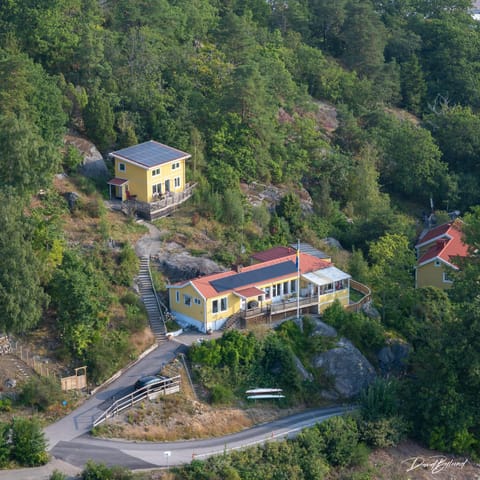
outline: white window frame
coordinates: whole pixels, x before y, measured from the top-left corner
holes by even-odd
[[[176,169],[180,168],[180,162],[174,162],[172,165],[172,170],[176,170]]]
[[[201,305],[201,300],[197,297],[195,297],[194,300],[194,304],[199,305]]]
[[[219,312],[219,306],[218,299],[212,301],[212,314],[213,312],[215,314]]]
[[[152,170],[152,176],[155,176],[160,175],[160,168],[155,168],[157,169]]]
[[[441,266],[441,262],[439,260],[435,260],[434,265],[436,266],[434,267],[439,267]]]
[[[119,172],[125,172],[126,170],[126,164],[122,162],[119,162],[118,164],[118,168]]]
[[[223,312],[227,310],[228,310],[228,298],[226,297],[222,297],[220,300],[220,311]]]
[[[290,293],[295,293],[297,290],[297,279],[292,279],[290,282]]]
[[[176,293],[176,302],[179,303],[180,303],[180,293],[178,290],[174,293]]]
[[[161,193],[161,187],[162,183],[157,183],[159,184],[153,184],[152,187],[152,194],[155,195],[160,195]]]
[[[447,283],[449,284],[453,283],[453,280],[450,278],[449,277],[448,272],[444,271],[442,274],[442,277],[443,283]]]
[[[174,180],[174,188],[179,188],[181,184],[181,180],[180,177],[175,177]]]
[[[183,302],[185,306],[191,307],[192,302],[192,298],[191,296],[187,294],[183,294]]]

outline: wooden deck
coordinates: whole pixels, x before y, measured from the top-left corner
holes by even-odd
[[[159,200],[151,203],[141,202],[135,199],[130,199],[124,202],[125,210],[128,212],[133,212],[148,220],[152,220],[170,215],[179,206],[191,197],[197,184],[193,183],[194,184],[188,184],[183,192],[177,193],[169,193]]]

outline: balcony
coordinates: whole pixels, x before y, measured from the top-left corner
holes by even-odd
[[[160,197],[159,199],[149,203],[139,201],[134,198],[130,198],[124,202],[124,208],[127,212],[134,213],[148,220],[152,220],[170,215],[175,209],[187,200],[193,195],[193,191],[197,184],[195,183],[188,183],[183,192],[176,193],[174,192],[169,192]]]

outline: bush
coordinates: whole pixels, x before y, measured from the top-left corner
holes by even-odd
[[[324,454],[331,465],[338,466],[346,466],[358,462],[358,458],[359,452],[358,448],[359,440],[359,434],[356,421],[352,416],[336,416],[318,425],[318,429],[324,440],[325,444]]]
[[[87,463],[81,475],[81,480],[133,480],[134,477],[132,472],[122,467],[115,466],[113,467],[108,467],[104,464],[92,462],[90,459]]]
[[[62,393],[60,384],[57,379],[50,377],[31,377],[22,387],[19,398],[20,403],[32,407],[36,407],[42,411],[46,409],[51,405],[60,401],[62,397]]]
[[[229,403],[233,400],[234,396],[232,390],[227,387],[220,385],[215,385],[211,391],[211,400],[212,404],[225,404]]]
[[[37,466],[42,465],[48,462],[49,457],[46,451],[47,443],[43,432],[37,419],[15,418],[12,423],[12,448],[11,453],[13,459],[23,466]]]
[[[126,317],[125,326],[128,331],[133,333],[140,331],[148,325],[148,316],[144,306],[142,305],[141,307],[134,305],[126,305],[125,309],[126,311]]]
[[[49,480],[67,480],[67,476],[61,472],[57,470],[54,470],[51,475],[50,474]]]
[[[359,427],[361,439],[369,445],[376,448],[384,448],[397,445],[405,436],[407,431],[407,424],[400,416],[394,416],[389,418],[383,418],[372,421],[359,421]]]

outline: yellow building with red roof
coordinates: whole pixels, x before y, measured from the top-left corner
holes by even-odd
[[[463,222],[458,218],[453,221],[443,224],[432,229],[425,233],[419,240],[415,247],[417,256],[417,262],[415,274],[415,281],[416,287],[433,286],[445,290],[451,287],[452,283],[452,278],[451,273],[459,270],[455,260],[460,257],[464,257],[468,255],[468,247],[463,241],[462,227]]]
[[[197,278],[168,286],[169,292],[170,309],[180,323],[186,325],[192,325],[201,331],[206,332],[220,329],[230,322],[238,322],[245,327],[252,323],[265,322],[295,316],[297,307],[301,313],[319,313],[337,299],[344,305],[349,305],[350,275],[338,269],[329,261],[307,253],[298,253],[293,249],[276,248],[253,257],[258,263],[249,266]]]

